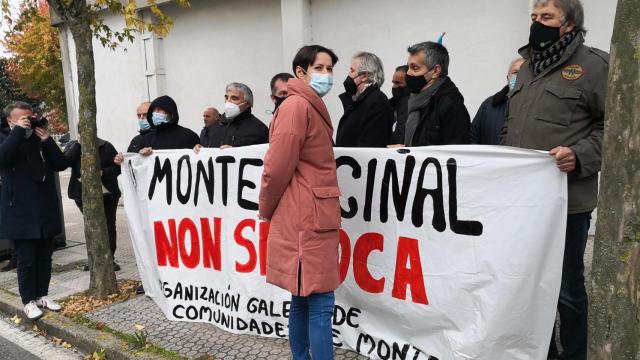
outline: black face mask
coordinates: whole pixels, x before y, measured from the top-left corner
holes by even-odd
[[[281,105],[286,98],[286,96],[278,97],[279,96],[274,96],[275,98],[275,106],[273,112],[275,112],[280,105]]]
[[[413,76],[413,75],[406,74],[405,80],[407,84],[407,87],[410,92],[415,94],[420,93],[421,90],[427,85],[428,81],[426,80],[424,75]]]
[[[396,88],[392,88],[392,94],[393,98],[397,99],[402,98],[409,95],[409,93],[407,87],[394,87]]]
[[[533,50],[537,51],[541,51],[547,48],[551,45],[556,42],[560,39],[560,27],[553,27],[545,25],[535,20],[530,27],[530,31],[529,44]]]
[[[357,93],[357,86],[354,80],[354,79],[347,75],[347,76],[343,83],[345,89],[347,93],[353,95]]]

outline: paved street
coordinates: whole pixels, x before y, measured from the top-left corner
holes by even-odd
[[[49,360],[81,360],[85,357],[74,349],[67,349],[61,346],[56,345],[51,341],[41,336],[36,335],[33,331],[25,329],[21,326],[15,324],[9,319],[5,317],[0,317],[0,358],[4,360],[36,360],[40,359]]]

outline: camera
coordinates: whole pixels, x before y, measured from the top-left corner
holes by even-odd
[[[49,123],[47,118],[40,116],[29,116],[28,118],[30,121],[31,125],[31,129],[40,128],[46,129]]]

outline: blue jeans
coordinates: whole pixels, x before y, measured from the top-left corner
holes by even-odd
[[[310,351],[313,356],[313,360],[330,360],[334,359],[333,352],[332,319],[334,308],[335,299],[333,291],[328,293],[313,294],[307,297],[303,297],[292,295],[289,319],[289,342],[293,360],[311,360]]]
[[[559,337],[559,344],[556,343],[556,332],[555,325],[549,353],[551,358],[557,357],[563,360],[587,360],[587,333],[588,301],[584,281],[584,265],[583,261],[592,212],[576,214],[568,214],[567,223],[561,285],[558,307],[558,312],[560,316]]]

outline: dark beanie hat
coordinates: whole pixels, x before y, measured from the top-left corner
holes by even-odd
[[[171,118],[171,123],[177,124],[179,120],[179,116],[177,106],[175,102],[171,97],[165,95],[157,98],[153,100],[149,107],[147,114],[147,119],[149,123],[153,127],[155,127],[152,120],[152,115],[154,110],[158,108],[164,110],[170,114]]]

